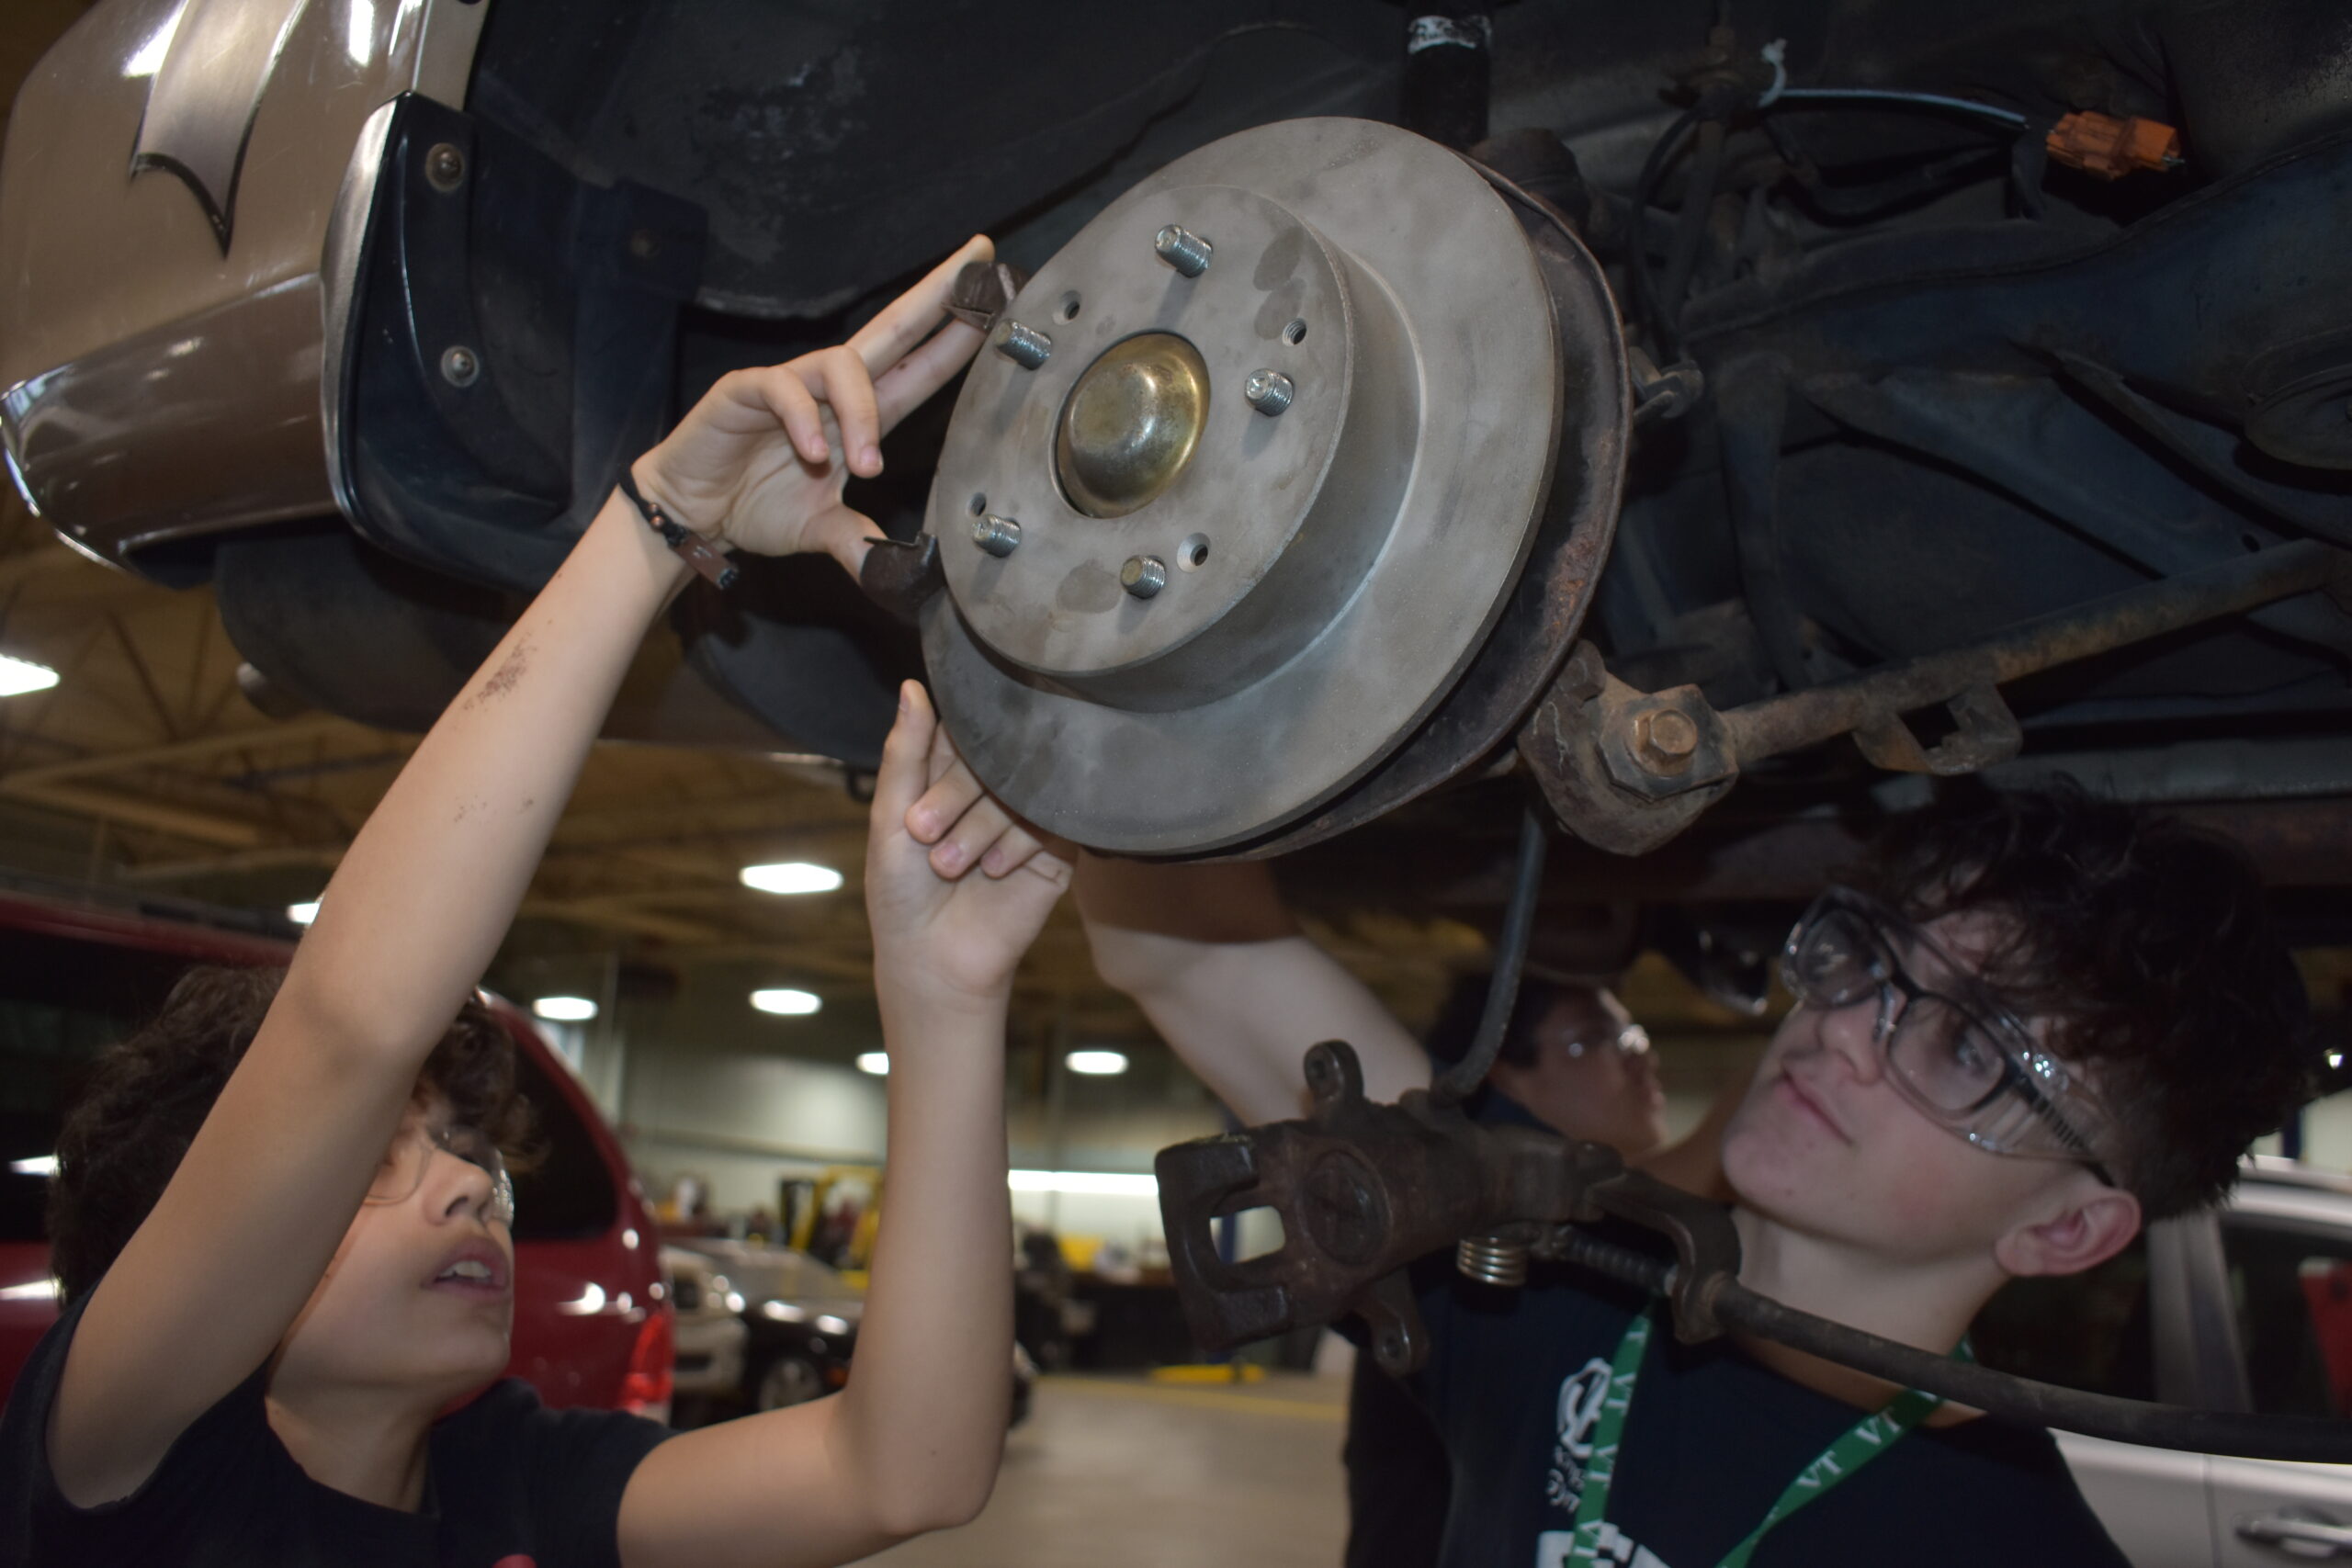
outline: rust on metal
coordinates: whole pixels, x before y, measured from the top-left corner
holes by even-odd
[[[1942,774],[1972,773],[2015,758],[2022,748],[2022,730],[1998,688],[2018,678],[2307,592],[2326,591],[2340,605],[2352,602],[2352,553],[2315,541],[2299,541],[2177,575],[2079,607],[2037,617],[1982,644],[1917,658],[1823,685],[1718,713],[1694,685],[1643,694],[1600,669],[1596,653],[1547,693],[1521,733],[1519,750],[1562,823],[1587,842],[1618,854],[1644,854],[1682,831],[1756,762],[1851,733],[1868,761],[1886,770]],[[1922,744],[1902,716],[1939,704],[1951,715],[1955,731],[1932,746]]]

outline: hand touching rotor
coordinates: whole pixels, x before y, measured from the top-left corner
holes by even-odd
[[[854,576],[861,567],[876,525],[841,501],[847,477],[872,478],[882,470],[879,439],[956,374],[983,341],[978,331],[956,321],[939,329],[955,279],[965,264],[993,258],[992,243],[976,236],[844,343],[768,367],[733,371],[720,379],[661,445],[638,460],[634,471],[643,492],[682,524],[712,539],[764,555],[824,550]]]
[[[974,878],[939,873],[934,854],[907,827],[921,795],[955,763],[955,752],[920,683],[902,684],[899,716],[887,742],[872,805],[866,885],[869,916],[875,936],[877,990],[886,999],[905,998],[959,1010],[1001,1005],[1009,997],[1012,972],[1071,878],[1071,860],[1024,839],[1026,852],[1002,874]],[[1001,810],[984,795],[969,805],[985,803],[989,814]]]

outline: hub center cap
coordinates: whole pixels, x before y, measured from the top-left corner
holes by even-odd
[[[1080,513],[1102,518],[1121,517],[1151,502],[1175,481],[1197,448],[1209,401],[1209,372],[1199,352],[1184,338],[1162,331],[1132,336],[1106,349],[1080,377],[1067,400],[1060,419],[1056,452],[1057,473],[1065,495]]]

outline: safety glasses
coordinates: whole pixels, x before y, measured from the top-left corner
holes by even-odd
[[[1572,1059],[1577,1059],[1593,1052],[1611,1049],[1622,1058],[1629,1059],[1645,1055],[1651,1050],[1652,1043],[1645,1030],[1638,1024],[1629,1024],[1614,1033],[1595,1038],[1573,1037],[1564,1043],[1566,1053]]]
[[[2089,1088],[2046,1051],[1987,987],[1919,927],[1891,908],[1849,889],[1835,886],[1815,902],[1790,936],[1781,962],[1784,984],[1800,1003],[1827,1011],[1867,1003],[1875,1007],[1874,1034],[1896,1089],[1934,1121],[1990,1153],[2080,1162],[2110,1185],[2115,1183],[2096,1150],[2108,1145],[2112,1122]]]
[[[492,1193],[487,1217],[511,1226],[514,1217],[514,1188],[499,1146],[481,1130],[463,1125],[440,1128],[412,1121],[390,1144],[364,1201],[373,1205],[402,1202],[419,1191],[435,1152],[445,1152],[482,1169],[491,1179]]]

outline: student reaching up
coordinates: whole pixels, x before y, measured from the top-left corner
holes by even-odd
[[[922,688],[907,685],[876,785],[866,877],[888,1077],[892,1211],[877,1242],[856,1379],[838,1396],[683,1435],[626,1415],[544,1409],[526,1384],[495,1381],[508,1358],[513,1248],[502,1143],[520,1130],[506,1039],[470,998],[506,931],[634,650],[688,567],[630,501],[617,496],[422,743],[345,857],[284,976],[193,974],[152,1026],[111,1052],[62,1142],[52,1221],[67,1309],[29,1361],[0,1421],[0,1560],[8,1563],[487,1568],[840,1563],[974,1515],[990,1493],[1005,1427],[1012,1311],[1001,1066],[1011,974],[1070,875],[1022,835],[998,849],[997,875],[944,881],[902,823],[948,753]],[[724,378],[632,472],[639,493],[707,542],[768,553],[825,550],[854,571],[872,526],[841,503],[844,477],[878,472],[880,435],[953,376],[980,339],[943,314],[956,270],[992,253],[976,239],[841,347]]]

